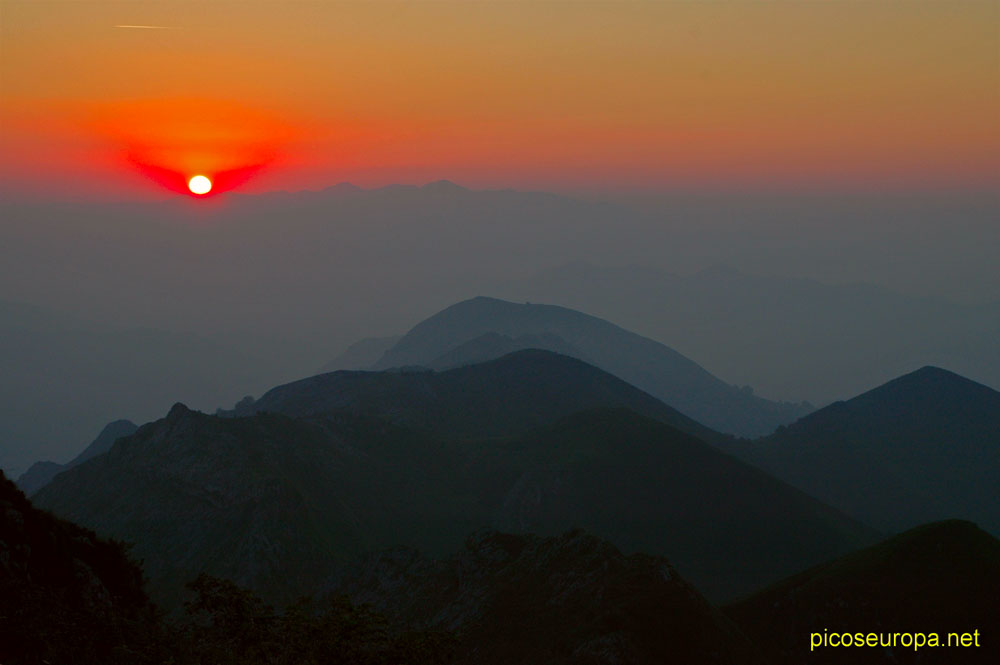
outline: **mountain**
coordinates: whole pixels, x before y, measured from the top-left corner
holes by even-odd
[[[66,464],[59,464],[49,461],[37,462],[30,467],[28,471],[21,475],[17,481],[18,486],[29,496],[45,485],[60,472],[73,467],[91,458],[104,453],[108,451],[117,439],[134,433],[138,428],[135,424],[128,420],[116,420],[106,425],[95,440],[76,457]]]
[[[993,534],[1000,534],[1000,392],[939,368],[924,367],[847,401],[832,404],[757,442],[733,442],[730,451],[789,483],[863,521],[888,531],[898,531],[929,521],[951,518],[971,519]]]
[[[382,417],[399,424],[426,430],[447,437],[481,438],[520,434],[585,409],[596,407],[624,407],[658,420],[711,442],[729,442],[731,438],[705,427],[617,377],[575,358],[537,349],[525,349],[490,361],[437,372],[420,368],[400,371],[366,372],[338,372],[318,375],[273,388],[256,401],[244,400],[231,411],[220,411],[224,415],[248,416],[258,412],[273,412],[298,417],[345,411]]]
[[[127,545],[98,538],[94,533],[37,509],[0,471],[0,659],[8,665],[44,665],[48,663],[72,663],[78,665],[144,665],[220,663],[256,664],[339,662],[349,653],[352,664],[367,665],[402,662],[418,665],[445,662],[451,639],[439,631],[386,631],[387,619],[367,608],[354,606],[338,598],[322,604],[306,599],[280,613],[231,581],[201,575],[189,585],[185,620],[176,615],[169,620],[146,598],[141,567],[129,558]]]
[[[584,354],[561,338],[550,333],[528,334],[512,337],[495,333],[487,333],[457,346],[428,363],[429,368],[441,370],[482,363],[494,359],[525,349],[540,349],[583,360],[589,362]]]
[[[516,387],[544,385],[546,362],[526,372],[524,362],[534,356],[594,372],[581,362],[532,350],[486,364],[477,378],[475,366],[445,372],[457,397],[451,424],[462,438],[399,426],[365,412],[329,411],[320,387],[325,380],[387,378],[408,388],[411,374],[334,373],[305,381],[315,390],[296,391],[314,401],[299,404],[303,418],[263,411],[247,417],[207,416],[178,405],[164,418],[119,441],[109,451],[57,476],[34,496],[39,505],[97,530],[134,543],[151,579],[151,592],[168,606],[177,604],[172,591],[201,571],[238,581],[272,600],[289,600],[314,587],[331,569],[366,551],[404,544],[438,556],[455,550],[470,531],[489,526],[524,532],[558,533],[579,525],[627,550],[669,555],[684,575],[713,598],[730,597],[875,539],[871,530],[692,436],[659,421],[622,409],[589,411],[543,426],[567,404],[546,405],[531,389],[519,394]],[[510,392],[482,390],[483,386],[503,386],[505,371],[522,380]],[[448,415],[451,411],[434,405],[426,413]],[[534,420],[542,428],[514,434]],[[477,405],[478,412],[464,413],[465,404]],[[517,418],[507,419],[506,403]],[[416,378],[439,376],[425,371]],[[389,391],[387,405],[398,398]],[[537,411],[520,412],[534,403]]]
[[[483,475],[504,481],[503,497],[493,511],[493,525],[502,530],[553,535],[578,526],[607,539],[626,552],[646,552],[667,555],[683,574],[712,600],[731,598],[824,558],[834,551],[845,552],[873,541],[877,535],[872,530],[762,472],[670,426],[622,409],[596,409],[572,415],[550,426],[485,451]]]
[[[72,662],[77,663],[121,663],[138,662],[133,651],[155,621],[152,608],[143,590],[141,570],[128,556],[121,543],[98,538],[93,532],[56,518],[32,506],[22,492],[0,470],[0,636],[0,663]]]
[[[954,520],[920,526],[876,545],[814,567],[727,607],[726,612],[762,647],[777,665],[800,663],[994,663],[1000,653],[995,636],[1000,632],[1000,617],[995,609],[1000,592],[1000,542],[971,523]],[[947,641],[947,633],[979,633],[979,647],[914,649],[913,645],[884,648],[832,647],[809,649],[812,633],[844,633],[937,632],[943,646]]]
[[[351,345],[338,356],[321,368],[321,374],[340,370],[361,370],[368,369],[378,361],[386,351],[398,342],[401,336],[390,336],[388,337],[373,337],[360,340]]]
[[[494,293],[508,300],[553,303],[593,314],[655,339],[663,340],[688,357],[695,358],[712,372],[738,384],[749,383],[763,394],[783,399],[806,399],[818,405],[845,398],[923,365],[941,366],[998,389],[1000,383],[1000,302],[970,303],[900,293],[871,283],[836,283],[773,274],[775,268],[768,266],[764,274],[739,270],[725,264],[681,274],[644,266],[604,266],[576,262],[550,268],[498,288]]]
[[[344,470],[346,442],[316,426],[275,415],[241,419],[222,419],[193,412],[178,403],[164,419],[142,426],[133,436],[118,440],[111,450],[57,476],[33,497],[36,503],[78,523],[132,543],[151,580],[150,592],[167,606],[177,606],[184,584],[204,572],[254,588],[272,600],[292,600],[329,574],[327,559],[346,558],[367,549],[354,496],[364,497]]]
[[[484,532],[471,536],[461,551],[440,561],[429,560],[408,549],[374,553],[341,572],[333,588],[360,603],[368,603],[406,625],[426,626],[453,631],[459,636],[455,664],[478,663],[485,665],[508,663],[582,664],[737,663],[762,662],[754,647],[731,622],[676,572],[665,558],[640,554],[624,555],[611,544],[578,530],[551,538]]]
[[[759,435],[768,433],[810,410],[807,405],[770,402],[752,394],[752,390],[729,385],[713,376],[701,367],[663,344],[627,331],[606,321],[575,311],[551,305],[520,304],[489,298],[479,297],[453,305],[416,325],[379,360],[374,369],[411,366],[430,366],[437,360],[478,338],[490,334],[531,340],[530,336],[547,336],[567,348],[577,350],[582,358],[642,389],[694,419],[720,431],[741,435]],[[510,351],[510,344],[500,347],[497,351]],[[485,360],[481,353],[475,360]]]

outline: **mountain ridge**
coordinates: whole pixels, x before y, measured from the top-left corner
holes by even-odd
[[[1000,442],[1000,392],[939,367],[925,366],[847,400],[831,404],[764,438],[754,441],[733,441],[730,452],[865,522],[888,531],[899,531],[922,523],[951,518],[971,519],[993,534],[1000,533],[1000,469],[995,461]]]
[[[753,395],[751,391],[726,384],[697,364],[664,344],[638,335],[607,321],[565,307],[527,303],[521,304],[480,296],[450,306],[417,324],[374,365],[373,369],[427,365],[456,348],[488,333],[516,338],[523,335],[553,334],[584,355],[584,359],[653,395],[697,421],[723,432],[746,436],[766,434],[811,410],[809,405],[771,402]]]

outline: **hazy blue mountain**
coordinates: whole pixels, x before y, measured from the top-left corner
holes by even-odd
[[[453,421],[479,437],[446,437],[397,426],[376,417],[304,407],[307,419],[266,412],[246,417],[211,417],[176,405],[166,418],[144,426],[103,454],[59,475],[33,497],[39,505],[104,533],[136,543],[135,554],[143,559],[157,598],[176,605],[179,585],[203,571],[247,585],[271,599],[290,599],[310,589],[339,565],[364,552],[403,544],[438,556],[455,550],[470,531],[495,525],[510,530],[558,533],[579,525],[627,550],[669,555],[684,575],[713,598],[730,597],[873,540],[875,533],[834,510],[672,426],[623,409],[589,411],[519,436],[494,434],[512,426],[503,420],[504,392],[491,410],[489,393],[474,394],[477,387],[492,385],[504,370],[518,366],[508,359],[447,372],[466,379],[455,384],[457,396],[472,393],[487,406]],[[510,396],[510,404],[538,402],[530,392]],[[315,378],[366,377],[372,374],[342,372]],[[520,378],[529,377],[516,353]],[[487,368],[478,379],[472,373],[476,366]],[[540,377],[547,372],[545,361],[535,370]],[[460,412],[468,402],[458,400],[453,408]],[[535,350],[547,360],[561,357]],[[318,399],[321,390],[304,393]]]
[[[806,399],[818,405],[845,398],[921,365],[940,365],[1000,389],[1000,304],[964,304],[943,299],[906,295],[872,284],[822,282],[810,279],[754,274],[719,266],[683,275],[643,266],[604,267],[578,262],[542,271],[498,289],[497,294],[511,300],[553,303],[591,313],[663,342],[729,380],[753,385],[762,393],[784,399]]]
[[[723,614],[713,607],[662,557],[639,554],[625,555],[609,543],[579,531],[548,538],[485,532],[472,536],[458,553],[434,562],[411,550],[399,549],[372,554],[341,572],[333,589],[359,602],[368,603],[405,624],[448,629],[460,636],[455,664],[553,663],[628,663],[639,665],[677,662],[706,664],[763,662],[754,647]]]
[[[59,473],[68,466],[49,461],[39,461],[31,465],[28,470],[17,479],[17,485],[25,494],[29,496],[49,482]]]
[[[95,440],[78,455],[66,464],[59,464],[49,461],[37,462],[18,478],[17,483],[21,490],[29,496],[45,485],[60,472],[77,465],[95,456],[107,452],[118,438],[132,434],[137,430],[138,426],[128,420],[116,420],[106,425],[101,431]]]
[[[818,498],[874,526],[893,532],[929,521],[952,518],[971,519],[993,534],[1000,534],[1000,392],[939,368],[924,367],[847,401],[834,403],[757,442],[733,442],[732,452]]]
[[[557,306],[513,303],[491,298],[479,297],[449,307],[416,325],[374,365],[376,369],[407,366],[428,366],[456,349],[490,333],[515,338],[542,335],[554,336],[580,353],[582,358],[644,390],[696,420],[720,431],[746,436],[766,434],[812,410],[808,405],[773,402],[753,395],[751,390],[727,384],[667,346],[586,314]],[[507,345],[498,347],[497,352],[510,351]],[[480,353],[475,360],[485,360]]]
[[[946,367],[991,384],[972,362],[996,366],[996,326],[975,338],[946,331],[944,357],[906,356],[896,365],[881,364],[897,355],[884,344],[872,353],[851,307],[815,335],[831,342],[817,354],[802,344],[812,327],[799,335],[780,298],[767,306],[772,320],[757,328],[730,298],[734,319],[719,311],[689,333],[698,317],[671,316],[676,300],[622,294],[618,309],[528,293],[509,293],[504,285],[551,268],[582,261],[603,265],[640,265],[688,276],[720,263],[751,273],[811,277],[831,284],[862,280],[919,296],[941,293],[960,301],[999,302],[1000,278],[995,267],[1000,231],[996,193],[913,192],[845,197],[839,194],[684,194],[673,191],[639,211],[634,196],[625,204],[580,200],[540,192],[468,190],[453,186],[361,188],[345,185],[321,191],[221,196],[210,205],[184,197],[142,202],[35,200],[14,191],[4,199],[0,229],[0,298],[27,301],[117,330],[153,329],[181,335],[182,340],[144,340],[129,361],[106,363],[109,375],[76,382],[62,379],[92,374],[81,369],[81,340],[73,335],[45,340],[48,357],[32,351],[27,371],[0,378],[0,466],[20,473],[39,458],[65,462],[100,425],[117,416],[144,423],[178,399],[207,410],[316,370],[357,339],[403,331],[429,313],[478,294],[560,304],[586,311],[665,343],[730,383],[754,386],[762,396],[789,400],[843,398],[925,363]],[[266,368],[263,382],[214,388],[215,381]],[[164,358],[150,383],[132,381],[133,368]],[[215,350],[209,351],[180,332],[186,330]],[[47,419],[53,404],[60,405],[62,418]],[[911,331],[941,329],[934,320]],[[628,311],[648,314],[655,327]],[[18,339],[0,328],[0,340]],[[17,366],[18,348],[9,360]]]
[[[726,608],[726,612],[746,631],[776,665],[789,665],[801,663],[838,664],[845,663],[940,664],[996,662],[1000,649],[995,637],[1000,629],[1000,616],[995,609],[1000,592],[1000,542],[971,523],[954,520],[920,526],[871,547],[825,563],[791,577]],[[938,632],[943,645],[949,631],[961,634],[979,631],[979,648],[864,648],[849,647],[809,650],[809,634],[823,631],[853,633]]]
[[[256,401],[245,399],[231,411],[219,411],[224,415],[248,416],[258,412],[274,412],[296,417],[307,417],[343,411],[386,418],[398,424],[413,427],[448,437],[475,438],[517,435],[582,410],[597,407],[625,407],[713,443],[726,444],[732,438],[709,429],[621,379],[577,359],[544,350],[526,349],[483,363],[437,372],[424,369],[376,372],[337,372],[314,376],[273,388]]]
[[[363,370],[371,368],[384,354],[390,348],[398,342],[401,336],[390,336],[388,337],[378,337],[366,338],[352,344],[339,355],[321,368],[321,372],[325,373],[340,370]]]

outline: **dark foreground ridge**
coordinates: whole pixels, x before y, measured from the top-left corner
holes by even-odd
[[[665,558],[641,554],[624,555],[609,543],[577,530],[557,537],[542,538],[482,531],[469,539],[459,554],[434,562],[410,550],[393,550],[370,555],[343,571],[332,587],[356,601],[366,603],[406,624],[448,630],[459,636],[455,664],[501,665],[511,663],[566,665],[573,663],[626,663],[638,665],[669,663],[717,663],[750,664],[763,662],[754,648],[738,628],[677,573]]]
[[[954,520],[924,525],[867,548],[804,571],[726,608],[726,612],[762,647],[775,665],[806,663],[827,664],[854,663],[868,664],[911,663],[995,663],[1000,655],[1000,613],[996,612],[1000,589],[1000,542],[970,522]],[[945,644],[948,631],[963,634],[978,631],[980,647],[958,648],[828,648],[809,651],[810,633],[826,631],[854,633],[937,632]]]
[[[93,532],[34,508],[21,491],[0,470],[0,663],[114,663],[143,662],[126,656],[142,646],[155,623],[155,615],[142,588],[142,571],[129,559],[123,544],[98,538]]]

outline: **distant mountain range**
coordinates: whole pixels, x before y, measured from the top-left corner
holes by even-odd
[[[930,521],[956,517],[972,520],[994,534],[1000,534],[1000,392],[939,368],[925,367],[849,400],[830,405],[761,440],[752,442],[734,441],[728,451],[876,528],[895,532]]]
[[[883,542],[804,571],[727,607],[726,611],[765,652],[774,665],[855,663],[862,664],[951,664],[995,662],[1000,653],[996,636],[1000,630],[1000,614],[995,610],[1000,591],[1000,542],[971,523],[953,520],[920,526]],[[810,649],[811,633],[876,633],[889,639],[895,633],[939,633],[942,646],[946,643],[948,633],[969,634],[971,644],[973,631],[978,631],[979,647],[935,648],[898,645],[894,647],[834,647]]]
[[[602,267],[581,261],[543,270],[498,288],[494,293],[511,300],[553,303],[591,313],[668,344],[733,383],[749,383],[766,395],[823,404],[842,399],[923,365],[939,365],[1000,389],[1000,304],[964,304],[943,299],[906,295],[868,283],[837,284],[777,275],[747,273],[722,264],[688,274],[676,274],[655,268],[638,266]]]
[[[542,348],[577,357],[609,372],[647,392],[697,421],[723,432],[746,436],[767,434],[813,409],[807,404],[776,403],[753,395],[751,390],[727,384],[667,346],[586,314],[556,306],[512,303],[491,298],[479,297],[451,306],[416,325],[385,353],[372,369],[414,366],[443,368],[480,362],[501,356],[520,348]]]
[[[332,590],[360,603],[367,603],[404,625],[434,627],[451,631],[460,637],[454,664],[505,665],[511,663],[622,663],[652,665],[674,662],[706,664],[728,663],[749,665],[764,662],[758,651],[734,625],[676,572],[665,558],[641,554],[624,555],[612,545],[578,530],[555,537],[544,538],[488,532],[474,534],[459,552],[441,560],[430,560],[409,549],[385,551],[369,555],[341,572]]]
[[[414,546],[437,556],[455,550],[467,533],[484,526],[554,535],[579,525],[627,550],[669,555],[682,573],[712,598],[732,597],[791,572],[874,540],[875,532],[671,425],[622,408],[634,405],[651,415],[697,431],[700,426],[623,382],[577,360],[542,351],[523,351],[495,361],[436,374],[428,372],[335,373],[279,387],[250,407],[259,414],[239,418],[202,415],[178,405],[164,418],[117,442],[109,452],[62,473],[33,497],[41,507],[136,544],[159,599],[176,603],[170,591],[201,570],[240,581],[274,599],[289,599],[318,583],[333,568],[366,551],[398,545]],[[570,413],[602,401],[617,408]]]
[[[398,342],[401,336],[396,336],[365,338],[351,345],[341,354],[320,368],[320,373],[332,372],[339,370],[365,370],[370,368],[383,356],[385,352]]]
[[[17,483],[21,490],[30,496],[39,489],[47,484],[61,471],[74,467],[87,460],[108,451],[117,439],[132,434],[137,430],[138,426],[128,420],[117,420],[106,425],[101,431],[95,440],[78,455],[65,465],[49,461],[36,462],[23,474],[18,478]]]

